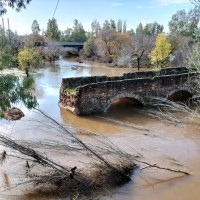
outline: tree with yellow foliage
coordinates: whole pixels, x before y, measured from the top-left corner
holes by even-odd
[[[150,58],[151,64],[152,64],[157,67],[162,67],[162,66],[169,56],[172,50],[171,44],[167,42],[166,36],[162,33],[157,35],[155,45],[156,45],[155,48],[153,48],[149,56],[150,56]]]
[[[42,56],[40,52],[37,49],[33,48],[29,48],[25,47],[24,49],[20,51],[17,57],[18,62],[19,64],[19,68],[25,71],[25,72],[28,78],[29,76],[29,71],[34,70],[32,69],[37,68],[41,66],[43,62],[42,61]]]

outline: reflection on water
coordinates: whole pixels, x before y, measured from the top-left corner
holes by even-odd
[[[105,135],[113,142],[123,149],[134,154],[140,155],[140,159],[166,167],[176,168],[192,172],[191,176],[183,177],[179,174],[175,174],[157,169],[138,170],[134,176],[132,182],[118,189],[110,196],[103,197],[102,199],[133,200],[141,200],[145,199],[152,200],[198,200],[200,196],[200,192],[199,188],[200,182],[200,136],[198,126],[188,124],[185,128],[182,128],[170,125],[153,118],[137,112],[138,109],[131,104],[119,102],[114,102],[107,113],[96,114],[88,116],[75,116],[70,112],[58,107],[59,89],[62,78],[82,76],[103,75],[113,76],[122,74],[126,72],[134,71],[136,69],[122,69],[110,68],[103,64],[97,64],[93,62],[82,64],[76,63],[71,60],[58,60],[55,64],[39,70],[39,73],[34,74],[36,82],[37,94],[40,109],[44,111],[57,120],[68,125]],[[37,133],[37,125],[33,130],[33,121],[26,121],[26,117],[22,120],[17,122],[10,122],[3,120],[0,121],[0,131],[7,131],[11,136],[32,140],[39,138],[42,140],[56,138],[52,129],[47,133]],[[16,164],[13,160],[12,165],[17,170],[6,173],[10,169],[5,166],[1,173],[1,186],[8,188],[13,177],[9,174],[14,174],[18,172],[24,167],[24,163]],[[4,196],[0,195],[0,200],[11,199],[15,199],[12,197]],[[25,199],[56,199],[55,197],[29,198]],[[27,117],[33,114],[29,110],[23,109]],[[72,69],[74,65],[78,66],[76,70]]]

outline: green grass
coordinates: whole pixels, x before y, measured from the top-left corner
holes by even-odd
[[[76,88],[67,88],[66,91],[71,94],[76,94]]]
[[[153,67],[152,71],[156,74],[154,75],[158,75],[156,76],[160,75],[161,67],[157,66],[159,67],[156,66],[154,67]]]

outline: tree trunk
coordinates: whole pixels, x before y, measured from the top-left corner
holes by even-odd
[[[140,58],[138,56],[137,61],[137,62],[138,72],[140,68]]]
[[[25,70],[25,72],[27,77],[29,77],[29,71],[27,67]]]

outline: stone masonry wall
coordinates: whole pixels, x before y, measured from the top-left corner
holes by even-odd
[[[163,76],[153,76],[151,72],[141,72],[124,74],[123,76],[119,77],[108,77],[104,76],[98,77],[72,78],[68,79],[64,79],[60,91],[60,98],[59,102],[61,106],[69,110],[78,115],[83,114],[88,114],[96,112],[103,112],[111,105],[113,101],[124,97],[128,97],[133,98],[139,101],[144,105],[149,101],[149,96],[153,96],[168,97],[172,92],[180,90],[185,90],[194,95],[195,91],[192,91],[192,87],[188,86],[188,76],[196,76],[196,73],[188,73],[187,68],[180,68],[178,72],[185,72],[187,73],[180,74],[172,68],[165,70],[164,68],[162,71]],[[76,88],[75,94],[70,94],[66,88]],[[176,75],[166,75],[166,74],[174,73]]]
[[[180,90],[188,90],[187,85],[183,85],[188,81],[188,74],[184,74],[180,75],[176,75],[170,76],[160,77],[141,79],[135,79],[133,80],[129,79],[118,81],[107,82],[90,84],[78,87],[77,90],[77,95],[76,114],[89,114],[95,112],[103,112],[110,106],[113,101],[124,97],[128,97],[133,98],[139,101],[145,105],[148,101],[149,96],[153,96],[168,97],[171,91]],[[189,91],[192,93],[194,91]]]
[[[109,81],[115,81],[127,79],[131,79],[146,78],[151,78],[155,76],[171,75],[176,74],[188,73],[188,69],[183,67],[179,67],[177,68],[165,68],[161,69],[159,73],[158,73],[151,71],[146,72],[142,72],[126,73],[121,76],[108,77],[106,76],[97,76],[85,77],[67,78],[63,78],[62,82],[62,86],[65,88],[76,88],[76,87],[92,83],[104,82]]]

